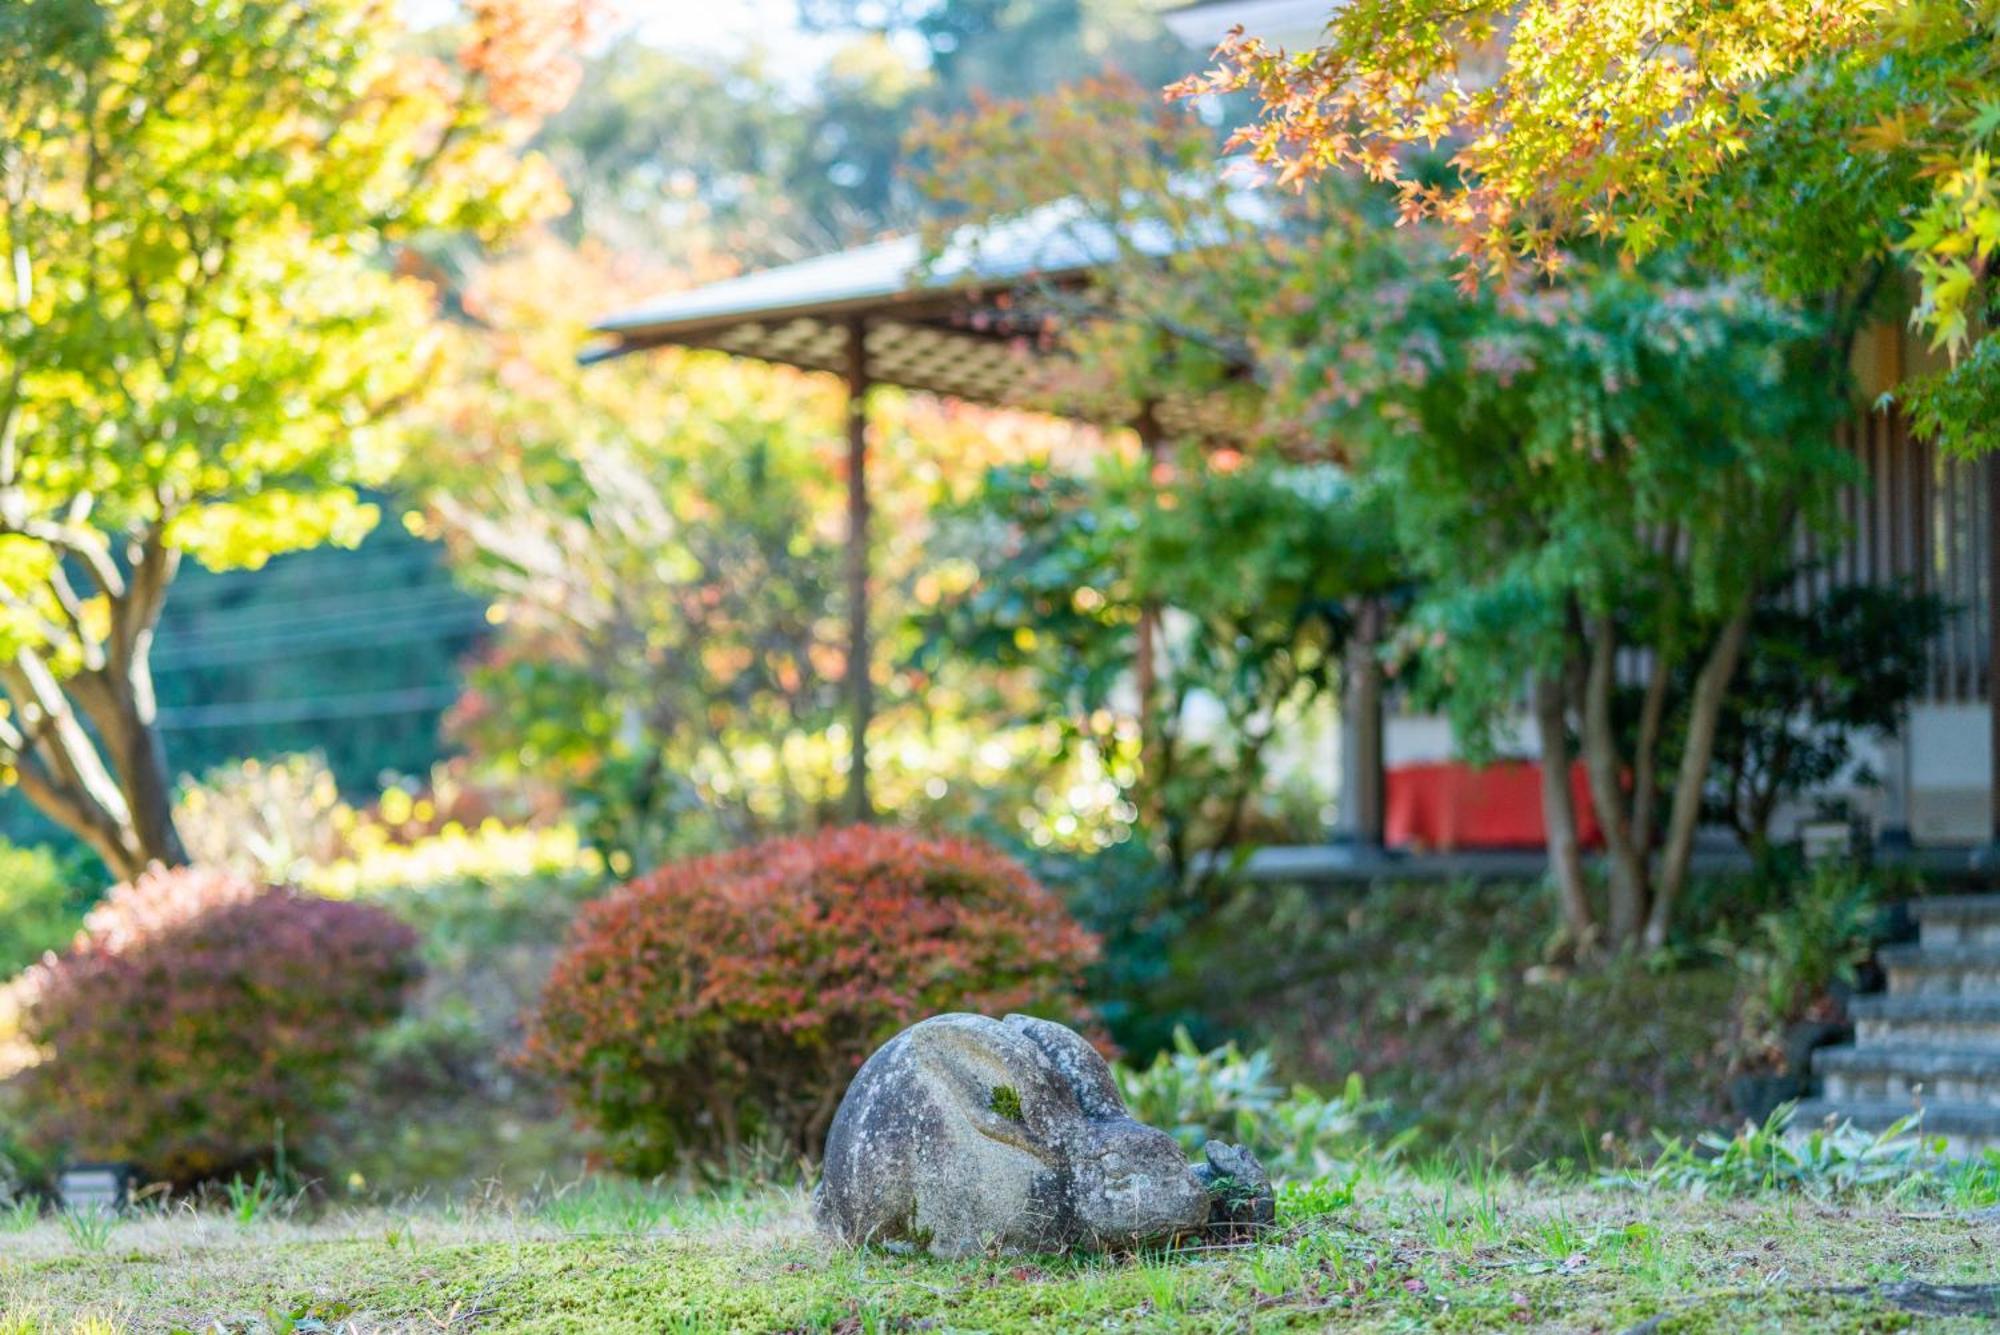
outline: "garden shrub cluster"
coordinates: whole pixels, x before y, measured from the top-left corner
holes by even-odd
[[[759,844],[730,853],[668,865],[583,908],[531,1025],[526,1054],[530,1065],[551,1074],[605,1137],[611,1159],[642,1174],[735,1155],[752,1146],[815,1155],[852,1072],[877,1045],[911,1022],[943,1011],[1032,1012],[1075,1023],[1085,1018],[1078,977],[1097,955],[1097,941],[1017,864],[982,844],[860,826]]]
[[[31,968],[21,981],[23,1036],[45,1055],[19,1077],[32,1140],[80,1158],[130,1160],[156,1178],[187,1184],[246,1168],[270,1154],[280,1135],[292,1141],[308,1135],[335,1104],[369,1036],[396,1017],[421,970],[412,929],[373,906],[327,900],[218,869],[154,870],[115,891],[86,918],[84,934],[69,953]]]

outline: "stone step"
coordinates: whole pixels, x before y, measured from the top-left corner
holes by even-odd
[[[1920,1132],[1925,1138],[1943,1136],[1948,1153],[1957,1156],[1974,1155],[1991,1148],[2000,1148],[2000,1107],[1936,1101],[1924,1103]],[[1867,1100],[1839,1101],[1818,1099],[1799,1102],[1791,1125],[1794,1131],[1810,1131],[1828,1124],[1850,1121],[1861,1130],[1878,1133],[1918,1110],[1910,1100]]]
[[[2000,1108],[2000,1049],[1984,1050],[1910,1046],[1842,1046],[1820,1048],[1813,1053],[1812,1069],[1821,1079],[1824,1099],[1829,1103],[1890,1102],[1908,1106],[1915,1098]]]
[[[1912,995],[1877,995],[1854,998],[1848,1007],[1855,1022],[1857,1044],[1864,1046],[1882,1045],[1945,1048],[1960,1050],[2000,1050],[2000,996]]]
[[[2000,944],[1934,944],[1927,942],[1921,944],[1888,946],[1877,951],[1877,959],[1887,973],[1890,996],[1942,995],[1949,996],[2000,996]]]
[[[2000,946],[2000,894],[1939,896],[1911,901],[1907,907],[1919,925],[1920,939],[1924,945],[1985,945]]]

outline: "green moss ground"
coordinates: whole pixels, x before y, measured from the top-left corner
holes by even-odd
[[[1435,1174],[1397,1174],[1358,1189],[1289,1198],[1278,1235],[1259,1246],[1123,1258],[1018,1258],[949,1263],[835,1249],[811,1231],[801,1196],[773,1191],[722,1203],[612,1186],[586,1189],[541,1202],[326,1211],[320,1218],[248,1222],[184,1211],[121,1222],[97,1251],[54,1220],[0,1235],[0,1335],[125,1331],[307,1332],[312,1331],[973,1331],[1556,1330],[1693,1332],[1995,1330],[1990,1318],[1912,1313],[1887,1300],[1883,1286],[1904,1282],[1990,1284],[2000,1277],[2000,1222],[1949,1208],[1877,1200],[1837,1204],[1790,1195],[1735,1202]]]

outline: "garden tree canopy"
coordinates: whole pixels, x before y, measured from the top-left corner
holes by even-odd
[[[1553,273],[1576,236],[1615,238],[1634,256],[1680,246],[1709,264],[1750,273],[1778,296],[1828,299],[1835,345],[1864,317],[1884,269],[1900,265],[1921,284],[1916,319],[1952,354],[1954,365],[1909,387],[1918,425],[1963,452],[2000,444],[1990,409],[2000,377],[2000,348],[1989,333],[1996,294],[1989,263],[2000,236],[2000,198],[1990,146],[2000,115],[1992,93],[2000,73],[2000,7],[1987,0],[1774,0],[1753,5],[1711,5],[1682,0],[1470,0],[1443,10],[1429,0],[1357,0],[1332,9],[1321,47],[1291,56],[1240,33],[1222,46],[1217,71],[1181,85],[1182,94],[1249,89],[1262,100],[1262,115],[1234,137],[1291,182],[1350,168],[1397,186],[1404,218],[1440,220],[1454,232],[1469,282],[1531,262]],[[1451,172],[1428,174],[1413,145],[1451,147]]]
[[[1272,744],[1338,679],[1343,650],[1356,628],[1356,602],[1392,587],[1399,579],[1388,512],[1375,496],[1359,494],[1335,466],[1190,450],[1171,461],[1106,458],[1089,474],[1037,466],[993,470],[979,493],[946,520],[940,545],[978,572],[924,619],[920,662],[938,673],[968,664],[1027,677],[1037,720],[1055,726],[1059,757],[1080,761],[1079,774],[1107,792],[1096,801],[1106,831],[1134,827],[1158,848],[1175,889],[1201,891],[1216,884],[1263,791]],[[1163,611],[1164,630],[1153,649],[1157,693],[1134,719],[1126,695],[1147,609]]]
[[[7,699],[0,740],[9,779],[127,879],[153,860],[182,861],[154,719],[148,647],[161,604],[184,556],[213,568],[254,567],[276,553],[358,538],[375,517],[356,489],[382,477],[396,455],[387,415],[424,384],[433,339],[430,290],[394,267],[399,244],[434,231],[486,236],[558,198],[551,176],[511,148],[564,93],[575,70],[560,57],[588,19],[585,1],[472,0],[464,8],[454,61],[423,55],[393,0],[282,0],[226,6],[205,0],[39,0],[0,11],[0,230],[9,263],[0,308],[0,678]]]
[[[1678,276],[1576,271],[1554,290],[1467,298],[1454,288],[1441,248],[1426,256],[1421,235],[1396,234],[1393,265],[1368,275],[1384,252],[1380,229],[1363,224],[1356,265],[1333,260],[1320,270],[1325,300],[1291,318],[1288,345],[1304,351],[1289,373],[1296,404],[1355,445],[1375,483],[1392,495],[1404,552],[1428,583],[1408,628],[1464,735],[1478,737],[1517,708],[1522,680],[1530,678],[1543,760],[1545,816],[1569,928],[1583,942],[1663,944],[1687,874],[1718,722],[1759,591],[1786,572],[1797,526],[1829,527],[1831,493],[1852,465],[1833,440],[1840,399],[1824,392],[1819,328],[1751,290]],[[1609,857],[1610,906],[1600,925],[1585,898],[1568,783],[1570,731],[1578,735]],[[1641,649],[1645,682],[1635,721],[1621,728],[1616,708],[1621,658]],[[1687,692],[1670,689],[1684,670]]]
[[[1072,230],[1077,248],[1106,258],[1084,276],[1029,283],[1016,298],[1026,319],[1042,318],[1073,359],[1050,361],[1047,390],[1082,412],[1102,412],[1104,404],[1202,403],[1202,417],[1183,425],[1180,457],[1158,474],[1106,472],[1089,482],[995,478],[985,502],[1022,527],[1022,548],[988,577],[998,596],[971,599],[951,633],[988,646],[995,659],[1030,661],[1039,635],[1052,633],[1044,693],[1143,817],[1178,880],[1215,861],[1196,856],[1233,843],[1260,782],[1269,734],[1340,677],[1341,653],[1353,643],[1363,672],[1383,600],[1401,587],[1386,508],[1359,495],[1326,460],[1339,452],[1327,439],[1303,433],[1270,388],[1246,307],[1273,294],[1298,217],[1213,170],[1217,135],[1128,79],[1106,76],[1029,102],[988,102],[965,116],[925,123],[918,137],[933,163],[925,188],[948,211],[1001,222],[1033,211]],[[1285,469],[1266,459],[1237,474],[1242,456],[1228,449],[1202,462],[1203,429],[1238,440],[1264,439],[1319,466]],[[1219,702],[1225,720],[1216,737],[1202,742],[1183,734],[1183,712],[1197,694]],[[1113,680],[1138,661],[1136,722],[1107,711]],[[941,230],[935,244],[979,251],[981,228]],[[1029,632],[1037,616],[1048,618],[1022,654],[1006,647],[1010,619]],[[1156,639],[1146,626],[1156,612],[1186,632]],[[1225,575],[1213,567],[1212,552],[1243,553]],[[1009,595],[1022,587],[1040,592],[1030,607]],[[1065,610],[1071,592],[1088,601]]]
[[[672,288],[677,278],[545,236],[481,270],[465,291],[466,308],[481,324],[453,331],[453,373],[428,403],[404,475],[462,580],[492,598],[501,630],[451,723],[482,765],[566,790],[613,868],[651,868],[664,858],[817,826],[845,797],[847,630],[840,601],[847,535],[840,513],[842,392],[830,379],[708,352],[669,350],[583,369],[574,358],[586,321],[633,287]],[[977,792],[1002,784],[1006,764],[979,770],[952,692],[916,682],[899,666],[908,646],[891,628],[943,595],[927,522],[934,504],[995,466],[1075,440],[1083,429],[877,390],[871,421],[872,501],[884,517],[871,550],[877,647],[869,669],[882,700],[871,780],[894,810],[934,804],[926,779]]]
[[[575,99],[549,121],[535,141],[562,173],[573,204],[559,231],[574,244],[588,237],[621,253],[646,255],[671,266],[727,254],[741,269],[756,269],[821,253],[881,232],[900,216],[888,174],[908,111],[914,76],[892,60],[840,59],[803,89],[753,57],[723,65],[625,39],[592,58]]]
[[[465,290],[466,309],[482,323],[455,332],[454,374],[428,406],[403,476],[462,581],[492,598],[500,633],[448,723],[484,764],[567,791],[594,841],[621,873],[712,843],[718,831],[691,828],[706,809],[729,841],[813,824],[832,776],[826,731],[838,722],[843,656],[840,616],[828,610],[840,580],[839,530],[824,523],[838,492],[819,455],[838,424],[838,393],[802,374],[738,365],[719,355],[681,354],[670,368],[630,363],[584,371],[574,358],[584,316],[629,275],[594,249],[587,255],[545,238],[477,273]]]
[[[1081,295],[1051,291],[1044,300],[1085,305],[1068,322],[1082,367],[1143,400],[1182,385],[1256,385],[1244,408],[1272,444],[1294,454],[1349,457],[1393,511],[1404,555],[1424,585],[1405,641],[1424,640],[1431,677],[1475,737],[1513,708],[1524,676],[1533,674],[1548,780],[1544,796],[1568,924],[1578,941],[1663,939],[1690,855],[1718,710],[1736,665],[1752,600],[1786,557],[1795,524],[1821,522],[1832,484],[1846,473],[1830,429],[1844,397],[1827,391],[1824,331],[1745,284],[1709,283],[1667,267],[1641,273],[1578,262],[1559,287],[1461,292],[1446,235],[1422,221],[1398,228],[1387,193],[1341,175],[1257,215],[1205,161],[1203,128],[1137,106],[1137,91],[1103,82],[1063,98],[994,106],[932,132],[941,190],[1001,217],[1042,202],[1052,180],[1086,182],[1075,208],[1125,245]],[[1566,777],[1574,725],[1614,856],[1610,922],[1601,925],[1585,892]],[[1620,651],[1644,649],[1650,675],[1634,736],[1622,740],[1611,710]],[[1689,700],[1673,700],[1669,687],[1679,663],[1699,664]],[[1678,765],[1663,823],[1660,769],[1670,756]],[[1656,876],[1645,854],[1660,829],[1667,849]],[[1177,249],[1157,244],[1160,232],[1188,239]]]

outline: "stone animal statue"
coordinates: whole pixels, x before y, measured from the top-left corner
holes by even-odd
[[[1237,1148],[1211,1144],[1208,1165],[1192,1166],[1172,1136],[1133,1120],[1103,1059],[1081,1036],[1061,1025],[1014,1014],[1002,1021],[974,1014],[946,1014],[914,1024],[874,1053],[855,1076],[831,1124],[813,1210],[822,1227],[843,1241],[956,1257],[986,1253],[1116,1249],[1203,1233],[1212,1222],[1234,1237],[1245,1224],[1270,1222],[1271,1189],[1254,1157]]]

